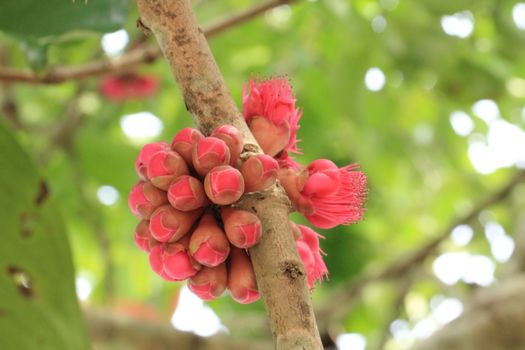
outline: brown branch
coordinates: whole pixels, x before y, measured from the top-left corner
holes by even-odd
[[[415,345],[413,350],[516,350],[525,348],[525,306],[525,275],[520,275],[506,280],[499,285],[488,289],[481,289],[466,306],[464,312],[460,317],[443,328],[428,339]]]
[[[107,310],[89,308],[83,311],[87,321],[89,334],[94,346],[101,349],[111,348],[145,350],[166,350],[170,349],[185,350],[243,350],[247,349],[254,350],[265,350],[272,346],[268,343],[253,341],[248,342],[237,341],[225,335],[217,335],[209,337],[200,337],[191,333],[176,331],[170,324],[144,320]]]
[[[208,38],[212,36],[251,19],[266,11],[281,5],[291,4],[299,0],[271,0],[266,2],[256,5],[244,11],[211,25],[205,30],[205,34]]]
[[[298,256],[288,223],[288,216],[290,208],[289,200],[280,186],[275,185],[268,190],[261,193],[243,196],[237,206],[256,213],[261,220],[264,234],[259,244],[250,250],[259,290],[265,304],[276,349],[318,349],[322,347],[317,329],[303,264]],[[139,0],[138,4],[141,22],[154,33],[177,81],[182,91],[186,106],[200,130],[206,134],[219,125],[230,124],[238,128],[243,137],[245,144],[242,157],[262,152],[231,96],[191,7],[191,0]]]
[[[60,66],[53,68],[45,73],[39,74],[32,71],[9,68],[0,66],[0,81],[12,83],[45,84],[57,84],[72,80],[80,80],[109,73],[114,73],[127,70],[141,64],[154,62],[160,57],[162,53],[156,45],[145,45],[130,51],[118,58],[108,58],[97,60],[80,65],[70,66]],[[258,5],[211,25],[203,31],[207,37],[211,37],[235,26],[245,22],[253,18],[269,9],[285,4],[289,4],[298,0],[270,0],[268,2]]]
[[[322,334],[328,331],[330,324],[342,318],[352,306],[364,288],[369,284],[377,281],[395,279],[408,273],[413,269],[417,267],[429,256],[435,252],[442,242],[448,238],[451,232],[456,226],[467,223],[473,220],[485,209],[507,198],[512,191],[517,185],[525,180],[525,170],[519,170],[503,186],[486,197],[466,214],[455,218],[440,232],[431,240],[410,254],[405,254],[407,258],[402,258],[393,262],[383,270],[377,273],[367,275],[352,282],[345,288],[341,290],[332,297],[329,302],[316,312],[319,324],[319,328]]]

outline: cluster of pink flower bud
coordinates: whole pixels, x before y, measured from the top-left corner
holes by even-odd
[[[251,81],[245,88],[243,94],[243,113],[249,127],[265,154],[251,156],[243,161],[240,157],[243,150],[243,140],[238,130],[229,124],[216,128],[208,138],[195,129],[185,128],[176,134],[171,144],[160,142],[145,145],[140,152],[135,163],[136,172],[140,179],[131,190],[128,201],[131,211],[142,220],[135,229],[135,242],[143,250],[149,253],[149,260],[152,270],[168,281],[188,280],[189,289],[205,301],[215,298],[228,289],[233,299],[241,303],[251,303],[259,298],[254,272],[247,250],[259,242],[263,230],[259,218],[251,212],[237,209],[232,206],[246,192],[257,192],[269,188],[279,179],[295,209],[304,215],[315,227],[328,228],[357,221],[363,214],[362,204],[365,196],[366,177],[352,165],[340,168],[328,160],[316,160],[303,169],[288,153],[298,153],[296,134],[301,113],[295,106],[295,98],[287,81],[282,78],[259,82]],[[307,227],[289,222],[299,255],[304,263],[309,285],[313,288],[315,281],[321,281],[328,273],[319,244],[320,235]]]
[[[262,232],[261,222],[255,214],[231,207],[244,193],[264,190],[275,183],[279,170],[278,162],[270,156],[262,155],[254,156],[242,164],[239,159],[243,148],[243,141],[238,130],[229,124],[216,128],[208,138],[195,129],[187,128],[176,134],[171,144],[160,142],[144,145],[136,160],[135,169],[140,179],[131,190],[128,200],[131,211],[141,219],[135,230],[135,241],[139,248],[148,253],[151,269],[167,281],[188,280],[189,289],[204,300],[214,299],[228,289],[233,299],[241,303],[251,303],[259,298],[255,277],[247,249],[259,242]]]

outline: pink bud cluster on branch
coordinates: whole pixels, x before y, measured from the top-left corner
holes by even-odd
[[[148,254],[152,270],[168,281],[188,280],[189,289],[204,300],[214,299],[228,289],[233,299],[240,303],[251,303],[259,298],[254,272],[247,249],[257,244],[262,234],[261,222],[254,213],[237,209],[235,205],[245,193],[262,191],[272,186],[278,179],[292,202],[294,209],[303,214],[315,227],[326,228],[358,221],[363,215],[363,203],[366,192],[366,177],[354,164],[339,169],[332,161],[324,159],[314,161],[304,169],[289,154],[299,152],[296,138],[301,111],[295,107],[295,98],[286,79],[274,79],[266,81],[251,81],[245,88],[243,94],[243,113],[249,128],[266,154],[243,154],[243,141],[238,130],[230,125],[218,126],[208,137],[193,128],[184,128],[176,134],[170,144],[160,142],[144,145],[135,162],[135,168],[140,181],[134,185],[129,196],[129,205],[132,212],[142,220],[135,229],[135,243]],[[308,227],[290,222],[290,230],[294,237],[297,249],[305,268],[309,285],[313,289],[315,281],[321,281],[328,273],[319,244],[320,235]]]

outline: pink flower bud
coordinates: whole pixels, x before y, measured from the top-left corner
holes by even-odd
[[[156,153],[162,150],[169,149],[168,143],[163,142],[155,142],[157,143],[152,143],[144,145],[140,151],[135,161],[135,168],[136,172],[140,179],[144,180],[148,180],[147,173],[147,166],[152,156]]]
[[[134,235],[134,241],[138,248],[145,252],[149,253],[154,246],[159,243],[153,238],[150,232],[149,227],[149,221],[143,220],[142,219],[136,227]]]
[[[307,278],[310,288],[313,288],[315,281],[321,282],[324,277],[328,275],[328,271],[321,254],[325,254],[320,248],[319,241],[320,235],[308,227],[303,225],[296,225],[300,232],[300,237],[296,242],[296,246],[302,261],[305,267]]]
[[[245,250],[234,247],[232,247],[230,254],[228,277],[228,288],[233,299],[239,303],[244,304],[253,303],[259,299],[259,293],[257,289],[257,285],[253,268],[250,259],[246,253]]]
[[[152,235],[158,242],[175,242],[185,235],[193,225],[202,211],[198,209],[190,212],[184,212],[174,209],[170,204],[159,207],[151,216],[149,228]]]
[[[214,137],[205,137],[194,144],[192,155],[193,165],[199,175],[204,176],[213,168],[222,165],[229,164],[230,158],[230,152],[226,143],[221,139]]]
[[[294,160],[294,158],[290,156],[288,152],[284,150],[278,154],[275,158],[278,162],[280,168],[290,168],[296,170],[300,169],[302,166]]]
[[[234,203],[241,197],[244,192],[244,180],[240,172],[236,169],[227,165],[219,166],[214,168],[206,175],[204,183],[205,191],[208,197],[213,203],[221,205],[228,205]]]
[[[245,192],[254,192],[261,191],[273,185],[276,181],[279,169],[279,164],[274,158],[268,155],[254,155],[245,161],[242,165],[240,170],[243,176],[245,184]]]
[[[224,225],[224,229],[227,237],[231,244],[239,248],[250,248],[259,242],[262,234],[262,226],[258,217],[254,214],[248,211],[240,210],[227,207],[223,207],[221,210],[221,214]]]
[[[132,213],[138,217],[144,219],[148,219],[155,210],[160,206],[168,202],[167,201],[166,193],[158,189],[148,182],[140,181],[134,185],[131,190],[128,197],[128,205]]]
[[[295,206],[298,202],[302,196],[301,192],[308,177],[308,172],[299,172],[294,169],[290,168],[283,168],[279,170],[278,176],[279,182],[286,192],[289,198]],[[297,207],[295,208],[300,211]]]
[[[263,117],[254,117],[248,124],[252,133],[263,150],[266,155],[275,156],[284,149],[288,142],[290,137],[290,129],[287,123],[284,123],[280,125],[275,125],[269,120]]]
[[[298,224],[296,224],[290,220],[289,222],[290,230],[295,241],[299,240],[301,237],[302,236],[300,231],[297,225]]]
[[[165,279],[172,281],[182,281],[195,275],[200,269],[200,265],[193,261],[187,252],[187,246],[182,242],[158,244],[150,251],[149,261],[153,271],[155,272]]]
[[[227,145],[230,151],[230,160],[229,164],[235,167],[243,148],[243,140],[241,135],[238,129],[231,125],[223,125],[214,129],[210,136],[218,138],[224,141]]]
[[[206,206],[209,202],[204,190],[204,187],[201,181],[189,175],[183,175],[176,179],[169,187],[167,196],[170,203],[175,209],[182,211],[191,211]]]
[[[224,263],[214,267],[209,267],[203,266],[199,272],[188,280],[188,288],[196,295],[203,300],[207,301],[212,300],[222,295],[226,288],[227,282],[227,271],[226,264]]]
[[[195,231],[191,234],[190,243],[190,253],[195,260],[205,266],[213,267],[223,263],[227,258],[230,251],[230,245],[223,230],[219,227],[214,217],[211,213],[205,213],[201,219]]]
[[[170,183],[181,175],[185,175],[189,173],[186,163],[182,157],[176,152],[169,150],[161,150],[154,154],[150,159],[148,164],[147,175],[153,185],[163,190],[168,190]]]
[[[192,165],[192,154],[193,144],[205,137],[197,129],[191,128],[184,128],[177,133],[174,137],[172,141],[171,148],[175,151],[181,155],[188,165]]]

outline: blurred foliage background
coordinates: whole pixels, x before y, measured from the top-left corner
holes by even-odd
[[[330,158],[340,165],[357,162],[369,177],[369,195],[365,220],[357,225],[320,232],[327,238],[321,242],[331,276],[312,293],[326,348],[405,350],[460,315],[474,290],[501,283],[504,278],[524,271],[515,261],[525,236],[525,186],[516,180],[500,198],[497,191],[525,167],[525,3],[507,0],[328,0],[303,1],[277,6],[210,38],[210,45],[234,97],[240,105],[243,84],[252,76],[287,75],[295,89],[298,105],[304,110],[299,136],[303,153],[297,160],[306,164],[315,158]],[[127,194],[136,179],[132,163],[142,144],[156,140],[170,140],[177,130],[192,123],[166,63],[158,58],[123,71],[107,71],[107,76],[126,73],[153,76],[160,86],[153,96],[115,102],[100,92],[101,74],[52,84],[20,82],[0,69],[0,180],[0,217],[6,224],[0,249],[0,334],[8,334],[10,307],[19,312],[38,309],[53,329],[41,336],[60,339],[37,347],[10,339],[18,333],[0,337],[2,349],[80,349],[86,338],[74,301],[74,287],[84,313],[96,310],[145,322],[161,322],[204,337],[218,332],[239,341],[269,340],[262,301],[249,306],[237,305],[228,296],[204,305],[192,299],[182,284],[164,282],[150,270],[146,256],[134,246],[133,233],[137,221],[127,209]],[[138,15],[134,3],[123,0],[55,1],[8,0],[0,5],[0,66],[36,76],[99,59],[114,60],[154,43],[134,27]],[[195,1],[195,9],[203,27],[255,5],[254,0]],[[437,238],[439,243],[399,273],[366,282],[366,276],[373,276]],[[91,332],[97,349],[164,348],[133,345]],[[52,210],[30,200],[39,194],[38,178],[44,179]],[[18,235],[28,220],[17,217],[26,212],[36,212],[30,221],[35,234],[22,242]],[[35,288],[36,298],[17,297],[15,288]],[[39,288],[49,292],[56,305],[38,298]],[[23,270],[10,271],[11,255],[22,262]],[[42,237],[47,230],[63,232],[60,240]],[[67,325],[57,323],[62,316],[72,320]],[[60,266],[65,271],[61,280],[55,273]],[[69,243],[73,255],[62,253]],[[480,205],[488,198],[495,199],[486,206]],[[64,293],[50,293],[60,286]]]

